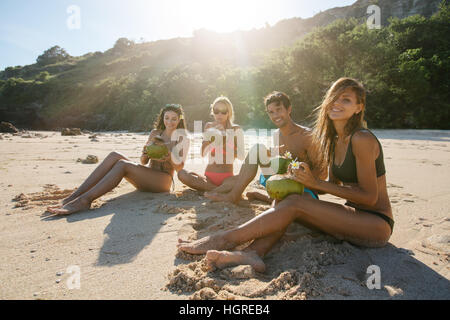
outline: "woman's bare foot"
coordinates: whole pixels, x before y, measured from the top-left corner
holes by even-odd
[[[209,236],[190,242],[179,240],[177,246],[180,250],[190,254],[197,254],[195,255],[205,254],[209,250],[225,250],[235,248],[233,247],[237,246],[225,240],[224,233],[220,233],[215,235]]]
[[[247,192],[246,195],[249,201],[257,200],[265,202],[270,204],[272,203],[272,199],[269,196],[259,192],[255,191],[256,192]]]
[[[228,184],[223,183],[223,184],[213,189],[211,192],[214,193],[218,194],[221,193],[221,194],[230,192],[232,188],[233,187]]]
[[[67,198],[63,200],[62,199],[61,204],[56,205],[47,207],[47,209],[57,209],[61,208],[67,204],[74,200],[75,199],[71,199]]]
[[[90,208],[91,202],[82,198],[78,198],[74,200],[61,207],[48,207],[47,210],[49,212],[56,215],[68,215],[81,211],[87,210]]]
[[[63,206],[71,202],[77,198],[79,196],[74,195],[70,195],[70,196],[62,200],[62,204]]]
[[[231,203],[236,204],[241,200],[241,197],[236,198],[230,193],[223,193],[209,192],[205,192],[204,195],[207,198],[213,201],[214,202],[227,202]]]
[[[62,207],[76,199],[78,196],[75,194],[73,193],[61,201],[61,203],[57,205],[47,207],[47,209],[57,209],[62,208]]]
[[[221,269],[232,266],[241,265],[251,265],[254,269],[256,271],[261,273],[265,271],[265,265],[263,261],[255,252],[249,251],[232,251],[234,252],[227,251],[223,251],[209,250],[206,254],[206,260],[207,264],[210,268],[215,267]]]

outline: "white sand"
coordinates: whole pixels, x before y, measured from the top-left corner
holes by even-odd
[[[241,223],[268,208],[264,203],[244,201],[238,206],[213,203],[185,188],[176,179],[176,194],[154,194],[137,192],[125,179],[119,187],[96,202],[97,209],[64,217],[49,219],[42,218],[46,206],[80,184],[97,165],[77,162],[78,158],[95,155],[102,161],[112,150],[122,152],[137,163],[140,150],[147,137],[141,134],[103,133],[93,143],[88,134],[66,138],[55,132],[28,132],[17,135],[1,134],[0,149],[0,299],[186,299],[190,298],[329,299],[449,299],[450,208],[450,131],[393,130],[375,130],[384,148],[388,186],[394,212],[395,228],[389,244],[382,249],[363,249],[313,232],[297,224],[293,225],[277,247],[266,258],[267,274],[254,274],[248,267],[232,268],[208,273],[202,270],[202,261],[189,261],[176,256],[177,237],[194,238]],[[381,272],[381,289],[369,290],[366,285],[366,270],[371,265],[379,265]],[[80,267],[80,289],[69,289],[67,282],[72,275],[66,272],[73,265]],[[202,171],[204,166],[188,163],[187,168]],[[323,196],[327,200],[343,202],[332,196]],[[21,202],[11,200],[23,193]]]

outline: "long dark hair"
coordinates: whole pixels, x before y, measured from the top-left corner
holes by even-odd
[[[175,104],[169,104],[162,108],[154,124],[154,129],[160,130],[162,131],[166,129],[166,127],[164,123],[164,117],[166,112],[170,111],[175,112],[178,116],[180,120],[179,125],[178,123],[177,129],[184,129],[186,130],[185,118],[183,108],[181,105]]]
[[[316,110],[316,119],[313,137],[314,145],[320,149],[318,152],[323,155],[323,161],[322,166],[326,167],[331,163],[332,148],[332,144],[337,134],[334,124],[328,116],[328,110],[345,90],[349,88],[355,93],[357,99],[357,103],[363,105],[361,112],[352,116],[348,121],[345,127],[345,134],[350,135],[357,129],[362,127],[367,129],[367,125],[364,119],[364,115],[366,100],[366,91],[362,83],[355,79],[349,78],[340,78],[329,88],[321,105]]]

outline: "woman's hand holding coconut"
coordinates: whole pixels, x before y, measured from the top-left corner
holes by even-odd
[[[289,165],[288,170],[289,175],[290,173],[290,178],[301,183],[306,187],[312,189],[317,189],[318,183],[319,185],[319,180],[313,175],[310,168],[308,164],[304,162],[294,162]]]
[[[162,139],[155,139],[149,144],[144,147],[144,152],[146,153],[147,157],[151,159],[152,160],[162,162],[170,160],[170,143],[165,143]]]

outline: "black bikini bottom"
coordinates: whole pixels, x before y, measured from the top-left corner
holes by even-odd
[[[382,213],[375,211],[363,209],[357,208],[347,202],[345,205],[349,206],[361,211],[376,215],[386,221],[389,225],[391,229],[391,234],[392,234],[394,226],[394,221],[389,217]]]

